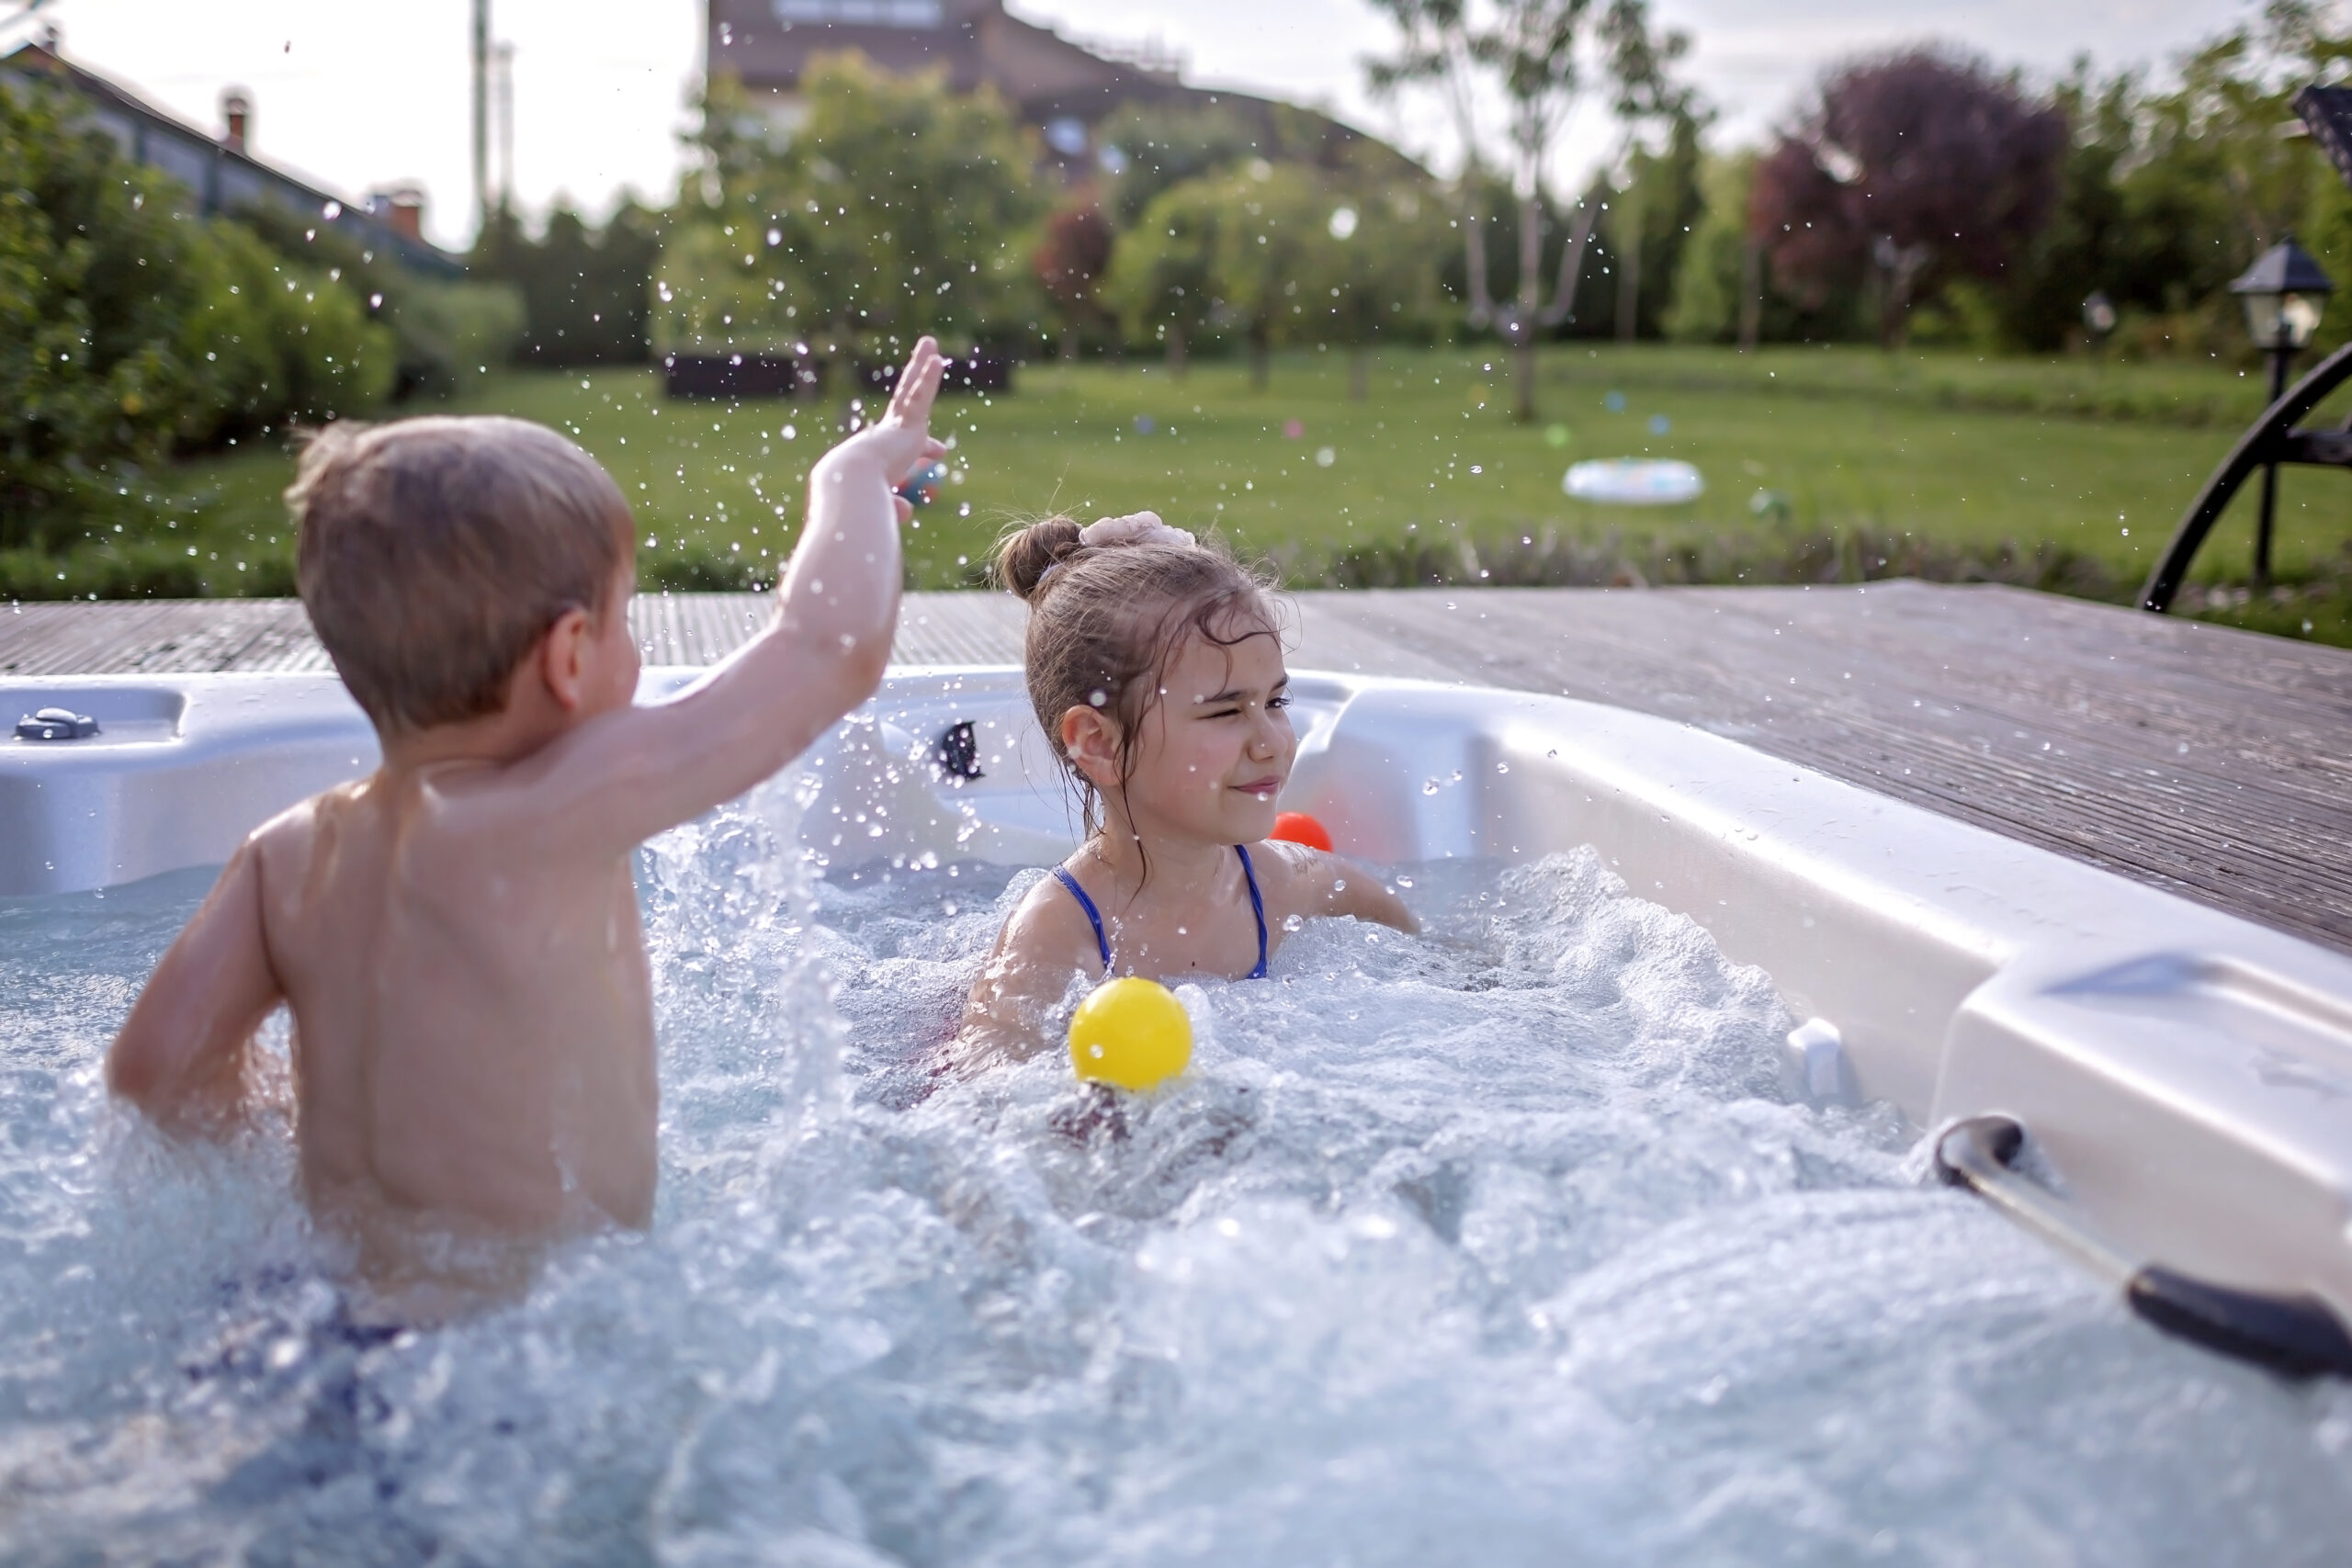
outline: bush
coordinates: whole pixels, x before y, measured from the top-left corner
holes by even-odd
[[[1700,536],[1658,533],[1634,538],[1613,530],[1595,540],[1568,536],[1549,526],[1539,534],[1480,541],[1451,535],[1351,547],[1317,558],[1276,549],[1274,558],[1291,586],[1350,588],[1516,586],[1619,587],[1838,583],[1910,578],[1935,581],[2005,583],[2081,597],[2120,602],[2131,592],[2099,561],[2072,548],[2046,542],[2029,547],[2008,540],[1988,550],[1870,529],[1795,533],[1781,530],[1717,531]]]
[[[391,331],[368,319],[368,305],[322,266],[305,267],[280,255],[250,229],[222,220],[208,225],[208,243],[192,247],[187,261],[194,291],[175,338],[178,355],[192,367],[201,363],[194,397],[177,423],[176,445],[198,449],[281,428],[292,421],[321,423],[376,407],[393,390],[397,350]]]
[[[199,291],[192,265],[207,248],[202,226],[174,212],[169,192],[154,178],[124,164],[102,132],[70,130],[55,100],[44,94],[18,91],[0,95],[0,548],[51,545],[91,515],[123,513],[141,467],[162,460],[187,415],[203,406],[207,368],[185,355],[187,316]]]
[[[105,542],[86,541],[61,553],[25,549],[0,550],[0,600],[37,600],[290,596],[297,592],[291,550],[275,547],[252,549],[227,559],[215,558],[216,552],[193,550],[175,537],[126,537]]]
[[[514,355],[526,333],[525,304],[518,291],[508,283],[411,278],[401,279],[381,312],[396,335],[398,350],[396,397],[447,397]]]
[[[424,276],[372,252],[352,235],[319,226],[278,207],[239,211],[235,221],[260,238],[298,277],[323,278],[355,299],[365,299],[368,317],[391,333],[393,369],[388,394],[396,400],[417,396],[446,397],[514,355],[524,331],[524,304],[518,290],[505,282]]]
[[[174,452],[372,406],[393,382],[392,338],[328,266],[306,267],[281,255],[251,229],[185,211],[185,195],[161,175],[129,163],[106,133],[77,122],[74,107],[47,90],[28,87],[0,93],[0,550],[58,551],[103,521],[147,520],[153,512],[143,474]]]

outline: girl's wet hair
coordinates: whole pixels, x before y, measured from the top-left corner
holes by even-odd
[[[1087,545],[1076,522],[1055,517],[1012,529],[999,540],[993,558],[994,579],[1030,605],[1023,661],[1033,705],[1049,743],[1081,794],[1086,830],[1099,831],[1102,819],[1098,791],[1071,763],[1059,737],[1062,717],[1072,706],[1091,705],[1110,714],[1116,729],[1120,789],[1132,775],[1136,745],[1144,721],[1162,695],[1166,671],[1191,636],[1227,649],[1259,635],[1282,640],[1271,573],[1241,563],[1213,537],[1190,546],[1156,542]]]

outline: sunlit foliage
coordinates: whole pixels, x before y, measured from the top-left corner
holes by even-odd
[[[994,93],[952,93],[938,73],[893,78],[852,54],[820,59],[802,82],[807,114],[786,137],[745,108],[722,79],[707,102],[702,143],[708,164],[705,202],[683,201],[656,276],[656,335],[663,346],[706,352],[797,352],[880,358],[925,332],[953,347],[1030,338],[1038,329],[1040,293],[1027,262],[1051,199],[1035,173],[1035,150]]]
[[[278,253],[240,224],[190,216],[163,177],[128,163],[108,137],[76,121],[70,105],[37,90],[0,92],[0,549],[57,547],[101,521],[142,516],[149,491],[144,472],[168,455],[376,405],[393,385],[392,335],[326,265],[305,265]]]

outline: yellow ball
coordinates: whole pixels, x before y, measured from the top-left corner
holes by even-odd
[[[1168,988],[1151,980],[1130,976],[1112,980],[1097,987],[1078,1008],[1071,1021],[1069,1041],[1075,1069],[1080,1078],[1102,1081],[1133,1090],[1148,1089],[1183,1071],[1193,1051],[1190,1021],[1182,1005]]]

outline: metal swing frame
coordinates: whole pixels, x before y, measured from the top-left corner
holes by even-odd
[[[2346,344],[2282,392],[2274,388],[2274,400],[2213,472],[2190,505],[2140,592],[2139,606],[2153,613],[2165,614],[2185,581],[2193,559],[2222,514],[2248,479],[2259,472],[2267,476],[2261,534],[2267,552],[2276,468],[2282,464],[2352,468],[2352,417],[2335,429],[2299,429],[2296,423],[2352,377],[2352,344]],[[2347,185],[2352,186],[2352,88],[2308,85],[2296,95],[2292,107]]]
[[[2231,502],[2248,479],[2277,465],[2290,464],[2352,468],[2352,418],[2335,429],[2298,429],[2295,424],[2352,376],[2352,343],[2339,348],[2280,395],[2237,443],[2211,475],[2184,515],[2167,547],[2140,592],[2140,607],[2159,614],[2166,612],[2186,579],[2195,556]]]

